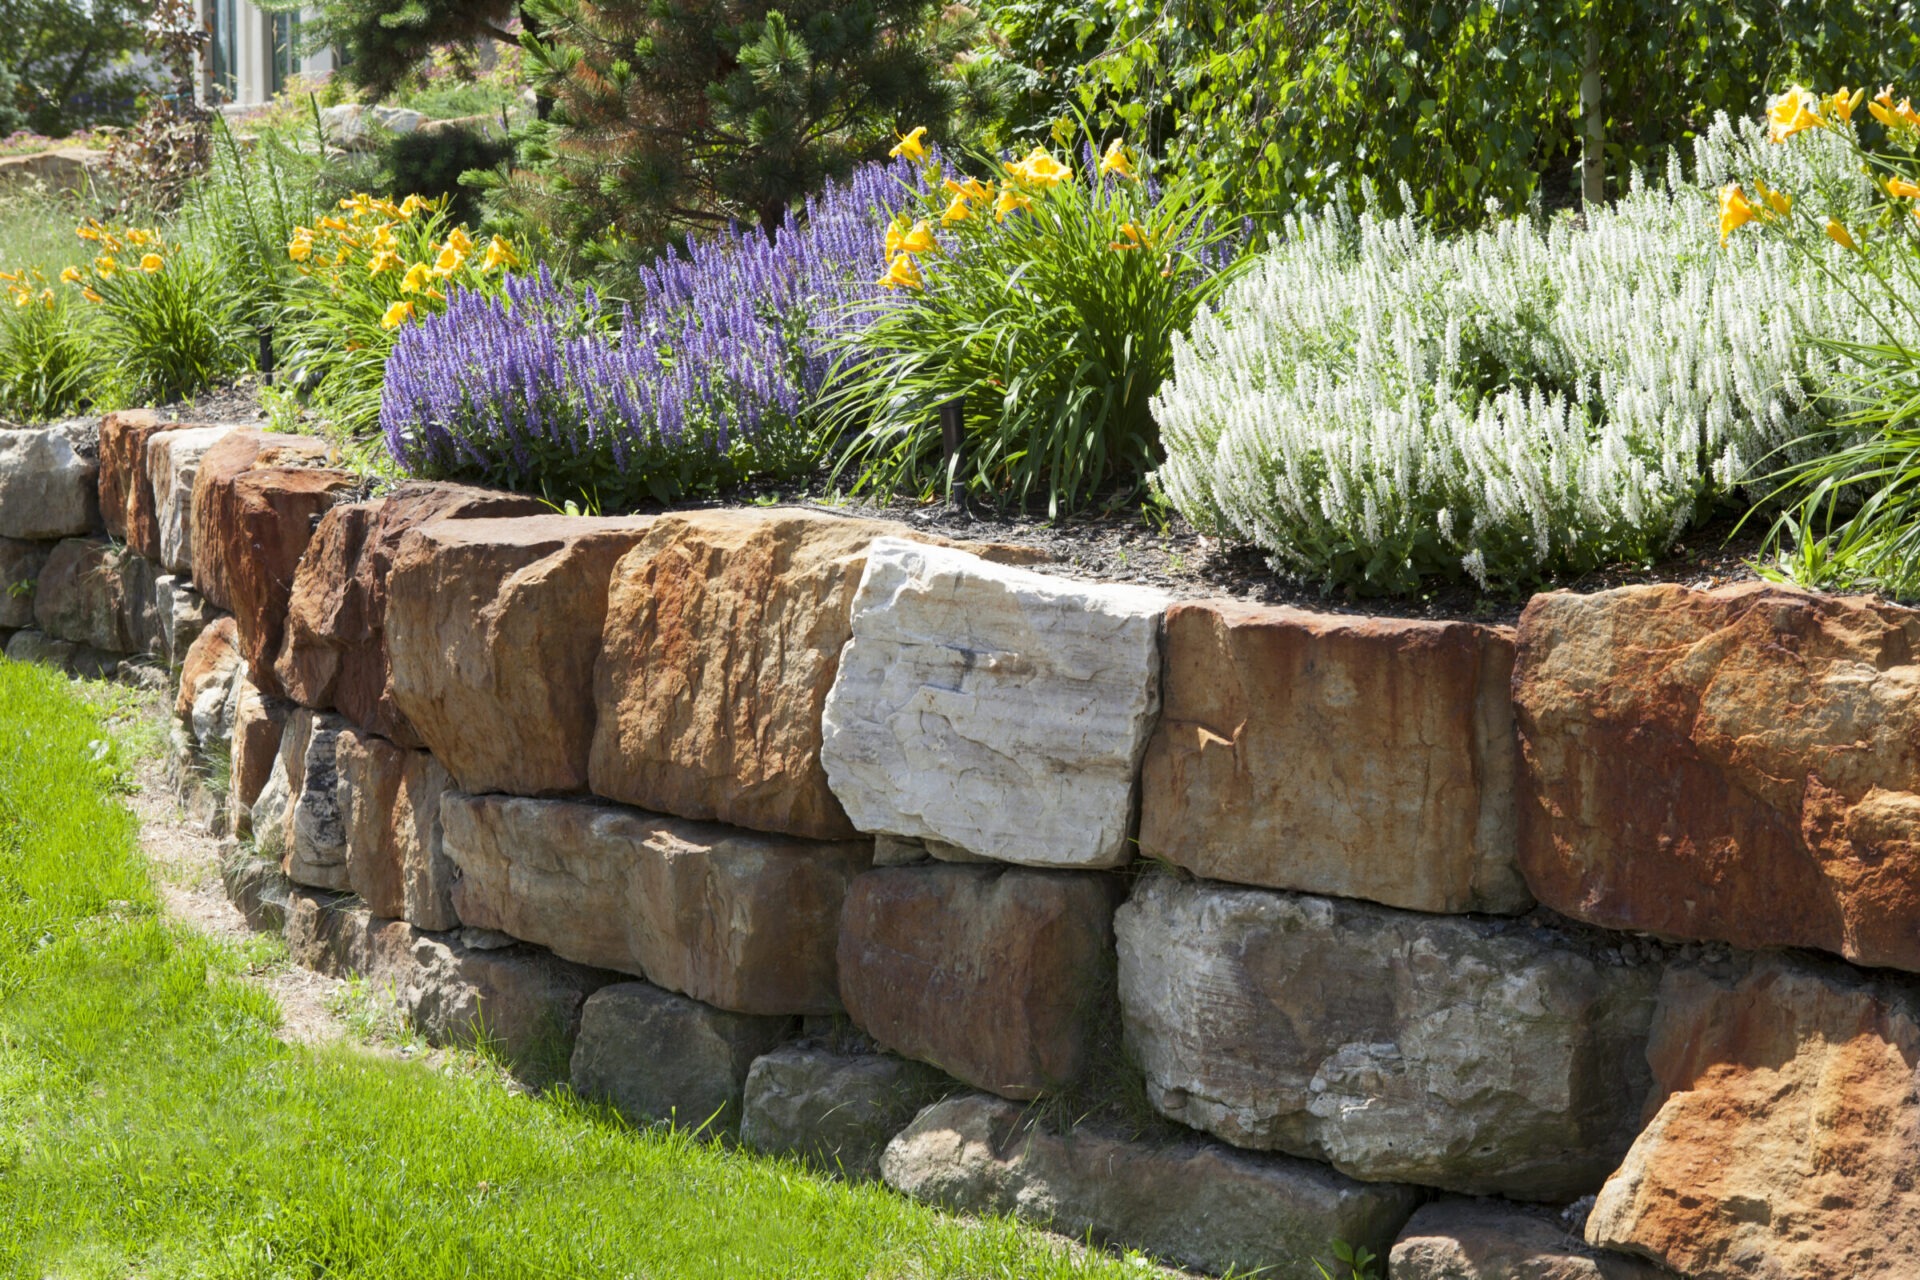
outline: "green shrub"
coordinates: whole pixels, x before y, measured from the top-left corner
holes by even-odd
[[[114,398],[123,402],[163,404],[182,400],[216,384],[247,365],[250,354],[241,300],[231,293],[218,263],[197,248],[168,241],[153,229],[111,228],[92,222],[80,228],[82,236],[97,243],[102,251],[85,271],[73,270],[68,278],[85,289],[85,298],[97,306],[97,329],[105,363],[104,377],[112,384]]]
[[[1171,367],[1172,340],[1227,280],[1233,229],[1216,224],[1210,190],[1183,179],[1161,185],[1104,168],[1089,144],[1076,171],[1037,147],[1024,161],[1004,164],[1005,182],[997,187],[931,168],[918,221],[903,216],[888,233],[893,267],[880,282],[903,296],[848,342],[841,372],[829,393],[832,421],[854,434],[840,467],[857,471],[856,489],[929,491],[953,483],[1021,505],[1044,494],[1050,515],[1113,492],[1132,493],[1159,457],[1159,435],[1148,404]],[[963,399],[965,437],[956,476],[945,475],[937,406]],[[1130,164],[1118,141],[1108,155]]]
[[[218,266],[224,286],[250,330],[271,333],[282,321],[299,277],[286,251],[297,227],[313,223],[332,205],[327,196],[327,175],[320,157],[303,153],[279,133],[264,133],[244,147],[222,121],[216,124],[210,170],[194,184],[177,220],[180,233]]]
[[[9,299],[0,305],[0,416],[23,421],[44,421],[74,414],[87,405],[100,367],[94,338],[86,331],[68,293],[52,287],[38,271],[20,273],[0,273],[9,286]]]
[[[1721,500],[1760,497],[1754,467],[1828,421],[1826,393],[1846,372],[1846,360],[1819,345],[1818,337],[1868,338],[1870,326],[1825,267],[1854,272],[1849,256],[1830,242],[1814,262],[1771,240],[1717,241],[1713,193],[1683,181],[1676,162],[1665,185],[1644,185],[1616,205],[1542,224],[1508,219],[1468,236],[1442,238],[1410,217],[1338,212],[1289,220],[1286,231],[1175,350],[1174,375],[1155,404],[1169,456],[1155,480],[1197,527],[1253,542],[1278,568],[1367,591],[1409,591],[1430,577],[1471,577],[1485,587],[1522,588],[1541,577],[1658,555]],[[1815,165],[1831,183],[1871,192],[1842,148],[1812,148],[1788,157],[1749,122],[1737,131],[1723,122],[1697,151],[1699,170],[1713,176],[1759,163]]]
[[[508,140],[466,127],[397,135],[387,147],[386,160],[393,192],[414,192],[441,200],[450,217],[458,223],[477,223],[480,215],[478,192],[461,184],[461,174],[470,170],[493,170],[513,158],[513,146]]]

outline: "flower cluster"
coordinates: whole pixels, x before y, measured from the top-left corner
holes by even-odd
[[[1684,180],[1676,163],[1664,185],[1640,184],[1617,205],[1588,211],[1585,225],[1506,220],[1465,238],[1439,238],[1407,218],[1301,216],[1176,349],[1174,375],[1155,404],[1169,458],[1156,480],[1197,526],[1240,536],[1264,549],[1278,567],[1378,590],[1404,590],[1427,576],[1461,574],[1500,586],[1658,552],[1721,498],[1741,493],[1827,420],[1822,394],[1845,361],[1817,340],[1859,341],[1872,333],[1839,280],[1776,237],[1744,239],[1717,254],[1703,212],[1712,194]],[[1784,188],[1865,186],[1856,166],[1824,144],[1772,169],[1730,206],[1722,192],[1722,223],[1800,215]],[[1768,145],[1754,125],[1737,132],[1723,118],[1700,144],[1699,178],[1717,184]],[[1821,111],[1805,99],[1770,118],[1788,128]]]
[[[124,272],[157,273],[165,269],[167,246],[157,230],[137,227],[115,227],[91,218],[75,228],[75,234],[100,250],[85,267],[70,265],[61,272],[61,281],[79,287],[88,302],[99,303],[106,299],[102,290]]]
[[[868,165],[814,198],[773,233],[741,229],[670,252],[641,272],[639,299],[608,322],[593,291],[555,284],[547,274],[515,278],[497,298],[452,290],[445,313],[403,330],[388,366],[381,419],[390,452],[412,474],[471,477],[520,488],[592,489],[605,499],[656,496],[718,484],[747,471],[772,467],[769,457],[807,435],[804,421],[829,372],[834,342],[885,305],[868,283],[884,256],[874,234],[914,192],[915,170],[905,163]]]
[[[1767,110],[1768,140],[1776,146],[1811,130],[1825,131],[1850,149],[1855,144],[1851,124],[1855,111],[1865,102],[1865,89],[1849,92],[1844,86],[1824,97],[1796,84],[1772,100]],[[1794,195],[1769,188],[1763,179],[1754,178],[1754,196],[1748,196],[1745,182],[1728,182],[1719,188],[1719,225],[1723,247],[1734,231],[1750,223],[1781,224],[1791,217]],[[1867,105],[1872,116],[1888,129],[1891,139],[1911,153],[1920,150],[1920,114],[1906,97],[1895,103],[1891,86],[1886,86]],[[1920,221],[1920,171],[1909,174],[1895,170],[1878,180],[1879,191],[1904,206],[1916,221]],[[1845,211],[1825,210],[1818,219],[1821,233],[1844,249],[1856,254],[1863,251],[1856,230],[1864,234],[1864,225],[1849,226]],[[1870,167],[1892,168],[1884,157],[1863,157]]]
[[[391,286],[379,290],[392,296],[381,313],[381,326],[391,330],[417,317],[424,304],[444,305],[447,299],[443,286],[454,284],[472,285],[477,277],[523,265],[512,244],[495,235],[484,247],[474,241],[463,225],[448,229],[442,241],[438,202],[411,194],[399,203],[359,193],[339,201],[340,214],[320,218],[314,227],[297,226],[286,248],[302,275],[321,278],[335,294],[357,282],[356,275],[372,281],[391,276]]]
[[[16,308],[25,308],[37,304],[52,308],[56,302],[56,296],[43,273],[36,268],[27,268],[13,272],[0,271],[0,283],[4,283],[11,301]]]

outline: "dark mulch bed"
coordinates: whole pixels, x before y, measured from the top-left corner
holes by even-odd
[[[890,519],[948,538],[1010,544],[1044,552],[1050,559],[1034,568],[1066,577],[1152,586],[1182,598],[1225,597],[1355,615],[1425,619],[1470,619],[1502,624],[1516,621],[1529,593],[1487,595],[1468,581],[1432,584],[1410,597],[1363,596],[1271,570],[1259,552],[1202,535],[1175,514],[1162,527],[1139,507],[1053,521],[1041,516],[994,511],[975,501],[962,509],[901,499],[840,501],[826,500],[827,484],[758,486],[727,501],[685,503],[680,509],[744,505],[747,501]],[[1750,564],[1758,555],[1764,525],[1753,521],[1735,535],[1736,519],[1728,516],[1694,530],[1665,557],[1653,563],[1612,565],[1574,578],[1544,582],[1537,588],[1593,592],[1638,583],[1675,583],[1702,589],[1757,578]],[[250,374],[232,385],[212,390],[191,401],[162,407],[163,412],[195,420],[244,423],[264,421],[258,378]]]

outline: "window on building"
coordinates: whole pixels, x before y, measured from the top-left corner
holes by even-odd
[[[237,0],[208,0],[207,17],[211,40],[211,70],[210,97],[217,102],[231,102],[237,97],[238,85]]]
[[[277,95],[285,89],[289,80],[300,69],[297,49],[299,34],[299,16],[289,12],[279,12],[272,15],[271,32],[272,45],[270,63],[270,93]]]

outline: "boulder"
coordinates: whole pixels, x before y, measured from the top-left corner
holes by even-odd
[[[351,727],[338,715],[298,707],[289,714],[283,731],[280,751],[251,813],[256,847],[264,854],[280,853],[284,872],[298,885],[341,892],[351,890],[347,864],[346,828],[342,818],[337,750],[340,735]],[[278,832],[267,830],[277,822]]]
[[[336,744],[340,807],[346,835],[348,882],[376,916],[404,919],[425,930],[447,930],[461,924],[451,902],[455,869],[442,850],[440,805],[451,780],[429,753],[402,748],[370,734],[345,729]]]
[[[125,548],[103,540],[75,538],[56,543],[42,568],[33,592],[34,622],[46,634],[107,652],[128,654],[148,649],[152,631],[153,566]]]
[[[886,1048],[936,1066],[965,1082],[1009,1098],[1028,1099],[1066,1087],[1082,1076],[1104,1027],[1111,1026],[1113,966],[1112,916],[1119,889],[1115,878],[1100,875],[983,866],[923,865],[877,869],[855,878],[842,917],[838,957],[841,996],[853,1021]]]
[[[87,535],[99,525],[97,436],[85,428],[64,424],[44,427],[0,429],[0,537],[24,540],[48,540]]]
[[[739,1123],[744,1086],[753,1061],[791,1034],[794,1020],[778,1017],[756,1017],[718,1010],[643,982],[625,982],[599,988],[586,1002],[571,1062],[571,1084],[581,1097],[606,1101],[635,1126],[665,1121],[690,1129],[731,1130]]]
[[[336,506],[323,517],[295,575],[287,613],[287,626],[274,668],[288,697],[307,706],[336,709],[363,728],[407,748],[423,745],[392,701],[384,632],[389,571],[405,532],[431,520],[533,515],[545,510],[536,499],[455,485],[414,482],[400,485],[380,500]]]
[[[545,945],[571,960],[644,976],[652,983],[733,1012],[749,1014],[826,1014],[840,1010],[834,957],[841,909],[850,882],[870,864],[870,845],[863,841],[811,842],[572,801],[448,793],[440,804],[445,854],[459,868],[452,901],[460,921]]]
[[[1064,1133],[1052,1131],[1026,1108],[998,1098],[969,1093],[928,1106],[887,1148],[881,1165],[886,1183],[914,1198],[978,1216],[1011,1214],[1072,1236],[1138,1249],[1183,1266],[1210,1272],[1248,1271],[1305,1277],[1308,1258],[1334,1264],[1329,1245],[1337,1239],[1383,1255],[1420,1198],[1415,1189],[1388,1184],[1362,1184],[1308,1161],[1249,1153],[1192,1138],[1131,1139],[1084,1124]]]
[[[155,434],[147,442],[147,470],[154,493],[156,527],[159,541],[159,561],[170,573],[181,575],[192,574],[192,496],[200,462],[211,449],[235,428],[220,426],[173,429]]]
[[[285,932],[294,897],[310,891],[297,889],[284,875],[277,861],[246,854],[236,849],[221,859],[220,871],[224,890],[231,904],[238,910],[249,927],[257,931]]]
[[[1671,1273],[1639,1258],[1593,1249],[1552,1213],[1499,1201],[1446,1198],[1426,1205],[1413,1214],[1388,1257],[1391,1280],[1670,1280]]]
[[[539,795],[584,791],[594,728],[593,671],[601,646],[608,587],[615,562],[645,535],[648,517],[593,518],[552,515],[513,519],[439,520],[416,527],[403,537],[388,579],[386,631],[394,705],[464,790]]]
[[[603,645],[596,672],[597,727],[590,762],[590,783],[596,795],[658,811],[799,836],[845,840],[856,833],[829,787],[819,758],[821,712],[851,631],[850,608],[872,540],[905,527],[802,511],[749,509],[662,516],[620,561],[613,573]]]
[[[1523,922],[1406,913],[1370,904],[1205,884],[1159,874],[1143,878],[1116,917],[1120,995],[1128,1044],[1145,1075],[1149,1100],[1165,1116],[1243,1146],[1324,1160],[1352,1176],[1533,1200],[1569,1200],[1596,1189],[1631,1141],[1649,1085],[1644,1055],[1657,974],[1595,938]]]
[[[286,938],[291,959],[305,967],[337,977],[362,976],[370,989],[388,994],[411,1025],[432,1045],[485,1045],[500,1053],[518,1074],[541,1083],[564,1079],[587,996],[606,984],[608,976],[560,960],[531,946],[510,946],[483,949],[467,946],[457,935],[428,933],[401,921],[380,920],[348,899],[295,887],[287,915]]]
[[[1797,946],[1834,951],[1858,963],[1920,971],[1920,657],[1920,612],[1865,599],[1823,596],[1757,583],[1705,592],[1674,586],[1624,588],[1588,596],[1536,595],[1522,617],[1514,688],[1530,792],[1521,817],[1523,870],[1536,896],[1555,911],[1607,927],[1758,948]]]
[[[231,522],[220,525],[227,581],[242,648],[259,687],[267,694],[284,696],[274,664],[284,638],[287,610],[294,577],[319,518],[327,509],[351,495],[359,483],[350,473],[333,469],[261,467],[236,477],[230,485],[213,491],[214,501],[227,503]]]
[[[883,1053],[841,1053],[816,1043],[786,1045],[754,1060],[745,1083],[739,1135],[745,1146],[766,1154],[791,1156],[851,1179],[869,1180],[879,1177],[881,1156],[890,1141],[909,1125],[921,1108],[948,1091],[953,1084],[930,1067]]]
[[[234,624],[231,618],[221,618],[206,628],[189,649],[183,662],[174,708],[176,720],[190,729],[196,741],[202,744],[225,737],[232,727],[224,717],[235,683],[242,675],[242,660],[238,650]]]
[[[237,682],[231,731],[230,794],[234,815],[236,836],[245,836],[251,832],[251,810],[265,786],[281,748],[284,730],[292,708],[288,703],[261,694],[251,681],[243,677]]]
[[[152,645],[155,656],[163,660],[170,670],[178,671],[193,643],[215,618],[215,611],[185,579],[171,574],[157,574],[154,579],[152,613]]]
[[[82,678],[106,678],[115,674],[119,663],[118,655],[107,654],[73,642],[54,638],[36,629],[29,628],[13,632],[6,640],[5,655],[10,661],[47,666]]]
[[[243,507],[235,487],[240,477],[256,469],[317,469],[336,479],[342,474],[323,468],[332,451],[324,441],[311,437],[271,434],[249,426],[227,430],[197,458],[188,505],[190,568],[197,589],[218,608],[238,614],[233,592],[235,571],[252,575],[257,594],[260,576],[273,577],[284,571],[289,584],[292,569],[311,534],[311,517],[342,496],[336,489],[324,504],[316,504],[310,481],[285,503],[274,502],[271,484],[265,492],[251,486],[246,496],[250,521],[243,519]],[[281,527],[280,516],[288,517],[288,527]],[[163,438],[185,433],[161,433]]]
[[[150,562],[162,560],[161,528],[156,497],[155,474],[150,467],[154,452],[151,441],[161,434],[189,428],[189,424],[166,421],[149,409],[108,413],[101,423],[98,485],[101,513],[107,533]]]
[[[1654,1116],[1603,1189],[1587,1224],[1588,1241],[1651,1258],[1696,1280],[1793,1280],[1812,1276],[1873,1280],[1920,1276],[1920,1090],[1916,1090],[1916,1063],[1920,1063],[1920,988],[1903,978],[1865,975],[1832,963],[1770,955],[1712,967],[1674,968],[1664,979],[1649,1057],[1656,1084]]]
[[[1509,691],[1513,646],[1506,630],[1474,624],[1352,617],[1226,601],[1175,604],[1166,614],[1164,703],[1142,767],[1140,851],[1212,879],[1375,901],[1425,912],[1521,912],[1533,904],[1517,867],[1514,783],[1518,757]]]
[[[1159,704],[1159,627],[1166,596],[1140,587],[1087,584],[993,564],[965,552],[887,538],[874,541],[853,607],[852,635],[824,709],[821,757],[833,790],[858,830],[942,842],[985,857],[1034,866],[1109,867],[1128,861],[1137,769]]]
[[[55,544],[0,537],[0,628],[15,629],[33,626],[35,595],[37,580]]]

